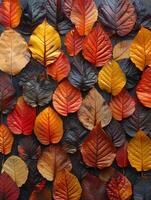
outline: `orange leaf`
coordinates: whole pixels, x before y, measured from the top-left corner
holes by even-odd
[[[74,0],[70,17],[71,21],[74,23],[76,28],[78,32],[81,36],[86,35],[90,32],[93,26],[97,19],[98,15],[98,11],[95,4],[93,0]]]
[[[110,60],[112,56],[112,45],[110,40],[107,34],[99,24],[96,24],[98,25],[94,28],[92,30],[85,39],[83,43],[83,54],[84,58],[90,62],[98,67],[102,66]]]
[[[14,109],[8,116],[7,120],[8,126],[13,133],[16,134],[21,134],[28,135],[32,134],[32,131],[33,129],[36,116],[36,109],[30,106],[24,101],[23,97],[19,97],[17,101],[17,103]]]
[[[102,169],[106,167],[109,167],[112,163],[113,162],[116,155],[116,153],[115,155],[116,150],[111,140],[103,130],[102,128],[101,130],[101,126],[99,123],[90,133],[86,139],[82,144],[81,152],[82,154],[83,159],[85,163],[86,164],[91,167],[96,167],[100,169]]]
[[[63,135],[63,123],[60,117],[51,107],[47,107],[41,112],[39,114],[36,119],[35,123],[35,127],[34,128],[35,134],[37,138],[42,144],[47,145],[53,143],[53,144],[58,143],[61,139]]]
[[[67,58],[64,54],[65,53],[61,53],[57,60],[53,63],[51,65],[47,66],[47,74],[51,76],[54,80],[56,80],[60,82],[63,78],[67,77],[70,71],[70,64]]]
[[[78,30],[74,29],[72,30],[66,34],[64,41],[65,45],[70,56],[74,56],[78,54],[82,49],[82,45],[84,37],[80,36],[77,31]]]
[[[79,200],[81,195],[82,190],[79,182],[77,178],[69,172],[66,170],[61,170],[57,175],[54,182],[53,189],[53,195],[55,200],[68,200],[66,199],[75,200]]]
[[[128,142],[127,141],[117,150],[116,159],[117,163],[119,167],[124,168],[122,167],[127,167],[129,163],[128,158],[128,151],[127,153]]]
[[[118,172],[111,178],[111,179],[107,186],[107,192],[109,200],[129,200],[132,194],[132,187],[130,182],[127,178],[127,177]]]
[[[136,91],[137,96],[140,102],[145,106],[151,108],[151,80],[150,82],[151,78],[151,68],[147,68],[149,69],[146,69],[143,73],[141,78],[137,86]]]
[[[67,154],[63,148],[61,146],[57,145],[52,146],[52,145],[46,148],[45,148],[39,160],[38,159],[38,163],[37,167],[39,171],[42,175],[45,178],[50,181],[53,181],[56,176],[56,174],[60,171],[64,169],[71,170],[72,166],[71,162]]]
[[[0,22],[3,26],[12,28],[16,28],[19,25],[22,12],[19,0],[3,0],[2,4],[0,6]]]
[[[113,117],[117,120],[121,121],[121,120],[130,116],[134,113],[135,109],[135,101],[133,97],[131,97],[127,90],[123,89],[118,95],[113,97],[110,103],[110,109],[111,107]]]
[[[3,124],[1,124],[0,127],[0,152],[5,155],[9,154],[11,152],[12,146],[14,139],[12,134],[8,128]]]
[[[68,113],[72,113],[77,111],[79,109],[82,102],[82,98],[81,94],[79,90],[73,86],[72,86],[68,80],[63,80],[59,85],[53,95],[53,105],[57,112],[62,115],[67,117]]]

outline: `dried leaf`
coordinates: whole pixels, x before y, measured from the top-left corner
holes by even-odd
[[[52,200],[52,198],[51,191],[46,188],[45,188],[41,190],[35,189],[31,194],[29,200],[43,200],[41,199],[46,200]]]
[[[111,140],[107,134],[101,128],[100,124],[98,124],[89,134],[82,144],[81,151],[83,159],[86,165],[90,166],[88,167],[93,167],[101,169],[111,166],[111,165],[113,162],[116,155],[115,153],[116,151],[115,147],[113,145]]]
[[[30,55],[27,49],[27,44],[24,39],[20,34],[15,31],[11,29],[8,29],[3,32],[0,37],[0,70],[1,70],[11,75],[15,75],[17,74],[26,66],[30,59]]]
[[[17,101],[17,103],[13,111],[10,113],[9,114],[7,118],[7,121],[9,129],[15,134],[21,134],[28,135],[32,134],[32,131],[33,129],[36,116],[36,109],[31,107],[24,101],[23,97],[19,97]]]
[[[59,85],[55,91],[53,95],[53,105],[56,111],[60,114],[64,116],[66,116],[70,113],[73,113],[77,111],[80,107],[82,102],[82,98],[81,94],[79,90],[73,86],[72,86],[68,80],[63,80]]]
[[[52,144],[52,143],[54,144],[58,143],[61,139],[63,135],[63,124],[62,120],[58,114],[50,107],[46,107],[42,112],[40,112],[36,119],[35,124],[34,131],[37,138],[41,143],[45,145]]]
[[[116,61],[112,60],[112,61],[108,63],[103,66],[102,70],[100,70],[98,77],[98,81],[99,87],[103,90],[107,91],[107,92],[112,94],[114,96],[118,95],[121,91],[125,85],[126,83],[126,79],[124,74],[119,65]]]
[[[3,0],[1,5],[0,6],[0,23],[4,26],[8,28],[15,28],[19,25],[21,16],[22,15],[22,11],[21,6],[19,0]]]
[[[12,156],[8,158],[4,163],[2,170],[2,172],[6,172],[13,180],[17,185],[19,187],[20,187],[26,182],[28,175],[28,169],[26,165],[22,159],[17,156]]]
[[[52,63],[56,61],[59,56],[61,52],[60,50],[61,46],[61,42],[60,37],[56,30],[50,25],[48,23],[45,19],[41,24],[36,27],[31,36],[29,42],[29,49],[30,49],[32,53],[32,57],[41,63],[45,66],[47,66]]]
[[[70,15],[72,10],[73,2],[75,1],[71,0],[64,0],[64,11],[67,17],[70,18]]]
[[[6,125],[2,124],[0,124],[0,152],[5,155],[9,154],[11,151],[14,139],[12,134],[9,129],[8,129]]]
[[[96,24],[98,25],[94,28],[92,30],[85,39],[83,43],[83,54],[84,58],[94,65],[95,65],[98,67],[100,67],[107,63],[111,58],[112,56],[112,45],[110,40],[107,34],[103,29],[100,24]]]
[[[136,168],[137,171],[146,171],[151,169],[151,139],[147,136],[146,135],[143,131],[139,130],[136,134],[134,138],[132,139],[131,140],[128,145],[128,158],[132,167]]]
[[[83,101],[81,106],[78,112],[78,117],[80,121],[86,129],[92,130],[95,126],[97,123],[101,122],[102,127],[103,127],[109,124],[112,118],[112,115],[108,105],[107,104],[104,99],[95,88],[94,88],[90,90],[88,94]]]
[[[77,178],[68,171],[64,169],[58,173],[57,174],[55,180],[53,184],[53,196],[55,200],[66,199],[75,200],[79,200],[81,195],[82,190],[79,182]]]
[[[138,33],[135,37],[131,45],[130,50],[130,57],[132,61],[136,66],[139,70],[143,71],[146,66],[151,66],[151,31],[150,31],[142,26],[140,30]]]
[[[123,168],[128,166],[129,165],[128,156],[127,147],[128,149],[128,142],[127,141],[117,150],[116,157],[116,161],[119,167]]]
[[[56,146],[50,146],[46,148],[45,149],[42,154],[39,160],[38,159],[38,163],[37,167],[39,171],[42,175],[45,178],[50,181],[53,181],[55,178],[57,173],[62,170],[65,169],[70,171],[72,167],[72,165],[70,159],[69,160],[68,156],[61,146],[57,145],[58,146],[54,145]]]
[[[70,17],[71,21],[75,24],[75,26],[78,32],[81,36],[86,35],[90,32],[93,26],[96,21],[98,16],[98,12],[95,4],[93,0],[74,0],[72,7],[72,9]]]

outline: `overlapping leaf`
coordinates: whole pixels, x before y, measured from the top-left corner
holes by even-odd
[[[58,146],[54,145],[56,146],[50,146],[45,149],[42,154],[39,160],[38,159],[38,164],[37,166],[39,171],[42,175],[45,178],[50,181],[54,180],[56,176],[57,173],[62,170],[65,169],[70,171],[72,167],[71,162],[67,154],[63,149],[61,146],[57,145]]]
[[[64,11],[67,17],[69,18],[70,16],[73,4],[74,1],[72,0],[65,0],[64,3]]]
[[[78,116],[80,121],[86,129],[92,130],[95,126],[97,123],[101,122],[102,127],[103,127],[109,124],[112,118],[112,114],[109,107],[102,96],[99,93],[95,88],[94,88],[90,90],[88,94],[83,101],[81,106],[78,112]]]
[[[131,32],[135,24],[137,17],[135,11],[135,9],[131,1],[123,0],[117,0],[119,1],[113,0],[102,0],[99,7],[99,18],[101,22],[102,23],[112,31],[114,32],[112,33],[116,33],[120,36],[124,36]]]
[[[132,167],[136,168],[137,171],[146,171],[151,169],[151,140],[143,131],[139,130],[136,134],[134,138],[132,139],[131,140],[128,145],[128,158]]]
[[[111,59],[112,55],[112,45],[108,35],[107,34],[103,29],[100,24],[97,24],[95,28],[92,29],[92,30],[85,39],[83,43],[83,54],[84,58],[90,62],[98,67],[100,67],[105,64]]]
[[[52,200],[52,195],[50,190],[46,188],[42,189],[39,189],[41,190],[35,189],[31,194],[29,200],[42,200],[40,199],[47,200]]]
[[[68,80],[63,80],[59,85],[55,91],[53,95],[53,105],[56,111],[60,114],[64,116],[66,116],[70,113],[73,113],[77,111],[80,107],[82,102],[82,98],[81,94],[79,90],[73,86],[72,86]]]
[[[68,171],[67,170],[63,170],[59,172],[58,172],[55,179],[53,186],[53,195],[55,200],[66,199],[74,200],[78,200],[80,199],[82,190],[79,182],[77,178]]]
[[[20,34],[15,31],[11,29],[8,29],[3,32],[0,37],[0,58],[1,62],[0,69],[1,70],[11,75],[15,75],[17,74],[26,66],[30,59],[30,55],[27,49],[27,44],[24,39]]]
[[[89,134],[82,144],[81,151],[83,159],[86,165],[90,166],[88,167],[93,167],[97,168],[102,169],[111,165],[116,155],[115,153],[116,151],[114,146],[111,140],[107,134],[102,130],[100,124],[98,124]]]
[[[34,129],[35,134],[37,138],[41,143],[45,145],[58,143],[61,139],[63,135],[63,124],[62,120],[58,114],[50,107],[46,107],[42,112],[40,112],[36,119]]]
[[[108,63],[103,66],[102,70],[100,70],[98,77],[98,81],[99,87],[103,90],[108,91],[106,92],[112,93],[113,96],[115,96],[119,94],[125,85],[126,84],[126,80],[125,76],[118,63],[113,60],[112,61]]]
[[[87,35],[91,30],[93,26],[96,21],[98,16],[98,12],[95,4],[93,0],[74,0],[72,7],[70,18],[73,23],[74,23],[76,28],[78,32],[81,36]]]
[[[117,150],[116,157],[116,161],[118,165],[118,166],[123,168],[128,166],[129,165],[128,156],[127,147],[128,149],[128,142],[127,141]]]
[[[5,155],[9,154],[11,151],[14,139],[12,134],[8,128],[4,124],[0,124],[0,152]]]

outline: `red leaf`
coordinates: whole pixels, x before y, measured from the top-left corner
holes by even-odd
[[[64,12],[69,19],[71,13],[73,4],[73,0],[65,0],[64,5]]]
[[[74,56],[78,54],[82,49],[82,45],[84,37],[80,36],[76,30],[77,29],[74,29],[72,30],[66,34],[64,42],[68,52],[70,56]]]
[[[36,117],[36,109],[31,107],[24,101],[23,97],[19,97],[17,101],[17,103],[14,109],[8,116],[7,120],[8,126],[13,133],[16,134],[21,134],[28,135],[32,134],[32,130],[34,126],[34,122]]]
[[[53,63],[47,67],[47,74],[51,76],[54,80],[56,80],[60,82],[63,78],[67,77],[70,71],[70,64],[67,58],[64,54],[65,53],[61,53],[57,60]]]
[[[123,168],[128,166],[129,165],[128,156],[127,150],[128,144],[127,140],[117,151],[116,158],[117,163],[119,167]]]
[[[135,109],[135,103],[136,105],[134,98],[130,96],[130,95],[127,90],[123,89],[118,95],[113,97],[110,103],[110,109],[111,107],[113,117],[117,120],[121,121],[121,120],[130,116],[134,113]]]
[[[97,26],[94,28],[92,30],[85,39],[83,43],[83,54],[84,58],[90,62],[98,67],[100,67],[106,63],[111,59],[112,55],[112,45],[108,35],[98,23]]]

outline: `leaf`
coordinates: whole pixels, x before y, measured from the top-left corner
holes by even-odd
[[[8,28],[15,28],[19,25],[21,16],[22,15],[22,11],[21,6],[19,0],[3,0],[1,5],[0,6],[0,23],[4,26]]]
[[[83,47],[82,51],[84,58],[94,65],[98,67],[100,67],[105,64],[111,59],[112,55],[112,45],[110,40],[107,34],[103,29],[100,24],[97,24],[88,35],[85,39],[83,43]]]
[[[3,32],[0,37],[0,59],[1,61],[0,70],[5,72],[11,75],[15,75],[17,74],[26,66],[30,59],[30,55],[27,48],[28,48],[27,44],[22,36],[18,33],[11,29],[8,29]]]
[[[118,95],[121,91],[125,85],[126,83],[126,79],[124,74],[119,65],[116,61],[112,60],[112,61],[108,63],[103,66],[102,70],[100,70],[98,77],[98,81],[99,87],[103,90],[104,90],[109,93],[110,93],[114,96]]]
[[[30,197],[29,200],[42,200],[40,199],[47,200],[52,200],[52,198],[51,191],[46,188],[45,188],[41,190],[36,189],[38,190],[33,190],[33,192],[32,192]]]
[[[45,66],[47,66],[52,63],[56,61],[59,56],[61,52],[60,50],[61,46],[61,42],[60,37],[56,30],[50,25],[48,23],[45,19],[41,24],[37,26],[30,37],[29,44],[29,48],[32,53],[32,57],[41,63]]]
[[[82,190],[79,182],[77,178],[65,169],[57,173],[55,180],[53,184],[53,196],[55,200],[66,199],[75,200],[79,200],[81,195]]]
[[[24,97],[19,97],[17,101],[17,103],[13,111],[8,115],[7,120],[8,126],[11,131],[15,134],[21,134],[28,135],[32,134],[32,129],[33,129],[36,116],[36,109],[31,107],[28,105],[26,103],[23,98]]]
[[[113,51],[113,59],[117,61],[122,59],[126,59],[130,57],[130,48],[132,41],[133,40],[124,40],[120,42],[114,46]]]
[[[70,115],[64,119],[64,133],[62,141],[63,147],[66,151],[66,152],[71,153],[75,153],[77,151],[81,144],[83,140],[88,133],[88,130],[83,127],[77,117],[77,115]]]
[[[81,185],[82,187],[82,198],[80,199],[85,200],[107,200],[106,191],[106,186],[105,182],[101,181],[98,177],[93,175],[89,173],[82,181]]]
[[[130,181],[126,178],[127,177],[121,174],[122,173],[117,172],[111,179],[109,183],[107,185],[107,192],[109,200],[126,200],[130,199],[130,198],[132,195],[132,187]]]
[[[56,83],[55,81],[51,79],[41,78],[37,77],[37,79],[32,78],[28,80],[24,83],[23,84],[23,95],[24,99],[27,103],[28,104],[33,107],[41,106],[45,106],[46,105],[50,102],[54,91],[56,87]]]
[[[12,82],[8,75],[4,74],[5,73],[0,73],[0,112],[3,112],[1,113],[6,114],[10,112],[14,107],[16,103],[16,96],[15,98],[16,93],[15,89],[12,84]]]
[[[81,151],[83,159],[86,165],[90,166],[88,167],[93,167],[101,169],[111,166],[111,165],[113,162],[116,155],[115,153],[116,151],[115,147],[113,145],[111,140],[107,134],[101,129],[101,125],[99,123],[89,134],[82,144]]]
[[[66,34],[64,41],[64,43],[67,49],[68,54],[71,56],[75,56],[82,50],[82,46],[84,37],[80,36],[77,31],[76,29],[72,29],[71,31]]]
[[[151,75],[151,68],[149,68],[145,70],[142,75],[140,80],[139,81],[137,85],[136,92],[138,98],[141,103],[146,107],[147,107],[151,108],[151,85],[150,81]]]
[[[70,63],[68,59],[67,58],[64,53],[61,53],[57,60],[53,63],[47,67],[47,74],[49,75],[55,80],[59,82],[63,79],[67,77],[70,71]]]
[[[53,95],[53,105],[56,111],[60,114],[64,116],[66,116],[70,113],[74,113],[75,112],[80,108],[82,102],[82,98],[81,94],[79,90],[72,86],[68,80],[65,80],[61,82],[55,91]]]
[[[70,171],[72,167],[72,165],[70,159],[69,160],[68,156],[61,146],[57,145],[53,146],[46,147],[42,154],[39,160],[38,159],[38,163],[37,167],[39,171],[42,175],[45,178],[50,181],[53,181],[55,178],[57,173],[62,170],[65,169]]]
[[[101,23],[102,23],[111,30],[114,32],[112,33],[116,33],[120,36],[124,36],[131,32],[135,24],[137,18],[136,14],[135,9],[131,1],[123,0],[115,1],[117,0],[103,0],[100,2],[99,11],[99,18]]]
[[[25,137],[19,140],[18,149],[19,156],[26,162],[28,162],[28,160],[32,161],[30,160],[36,161],[38,158],[39,160],[39,158],[41,154],[41,147],[39,143],[38,143],[36,139],[31,136],[27,136],[29,137]]]
[[[71,0],[64,0],[64,12],[69,19],[71,14],[73,3],[75,1]]]
[[[5,155],[9,154],[11,151],[14,139],[12,134],[9,129],[8,129],[6,125],[2,124],[0,124],[0,152]]]
[[[0,176],[0,199],[13,200],[17,200],[19,196],[19,189],[15,183],[6,173],[2,173]]]
[[[96,21],[98,16],[98,12],[95,3],[94,4],[93,0],[74,0],[72,7],[72,9],[70,17],[71,21],[75,24],[75,26],[78,32],[81,36],[87,35],[91,30],[93,26]]]
[[[113,97],[110,103],[110,107],[112,111],[113,118],[115,118],[115,119],[120,121],[130,116],[134,113],[135,109],[135,101],[133,97],[131,96],[130,95],[128,91],[124,89],[118,94],[119,95]]]
[[[142,130],[139,130],[136,134],[134,138],[132,139],[131,140],[128,145],[128,158],[132,167],[136,168],[137,171],[146,171],[151,169],[151,139],[147,136],[146,135]]]
[[[123,168],[128,166],[129,165],[128,156],[127,147],[128,149],[128,143],[126,140],[125,143],[117,150],[116,157],[116,161],[119,167]]]
[[[151,64],[151,32],[147,29],[143,27],[142,26],[139,32],[138,32],[133,41],[130,48],[130,57],[132,61],[136,66],[139,70],[143,71],[144,69],[147,65],[150,66]]]
[[[86,91],[92,88],[93,86],[97,81],[97,72],[95,68],[89,63],[87,62],[83,59],[76,59],[76,60],[73,64],[69,75],[68,78],[68,79],[73,86],[83,91]]]
[[[51,144],[55,144],[59,142],[61,139],[63,135],[63,123],[61,118],[60,117],[51,107],[48,107],[39,113],[39,114],[36,119],[35,124],[34,131],[37,138],[40,142],[41,143],[45,145]]]
[[[146,133],[150,135],[151,133],[151,125],[150,121],[151,115],[151,110],[142,106],[141,104],[137,103],[135,111],[132,116],[128,118],[123,121],[122,120],[123,127],[125,131],[129,136],[134,137],[136,132],[140,130],[140,129]]]
[[[115,173],[116,171],[116,169],[111,166],[106,168],[105,168],[100,171],[99,172],[99,176],[98,176],[101,181],[105,183],[107,183],[112,177]]]
[[[26,165],[22,159],[17,156],[10,156],[4,163],[2,170],[2,172],[6,172],[13,180],[17,185],[19,187],[20,187],[26,182],[28,175],[28,169]]]
[[[112,140],[112,141],[115,146],[115,147],[119,147],[124,143],[126,138],[124,132],[124,130],[120,123],[114,119],[112,119],[110,123],[105,127],[104,128],[105,132],[107,133]]]
[[[101,122],[102,127],[103,127],[109,124],[112,118],[112,114],[109,107],[102,96],[99,93],[95,88],[92,88],[89,92],[88,94],[83,101],[81,106],[78,112],[78,117],[80,121],[86,129],[92,130],[95,126],[97,123]]]

